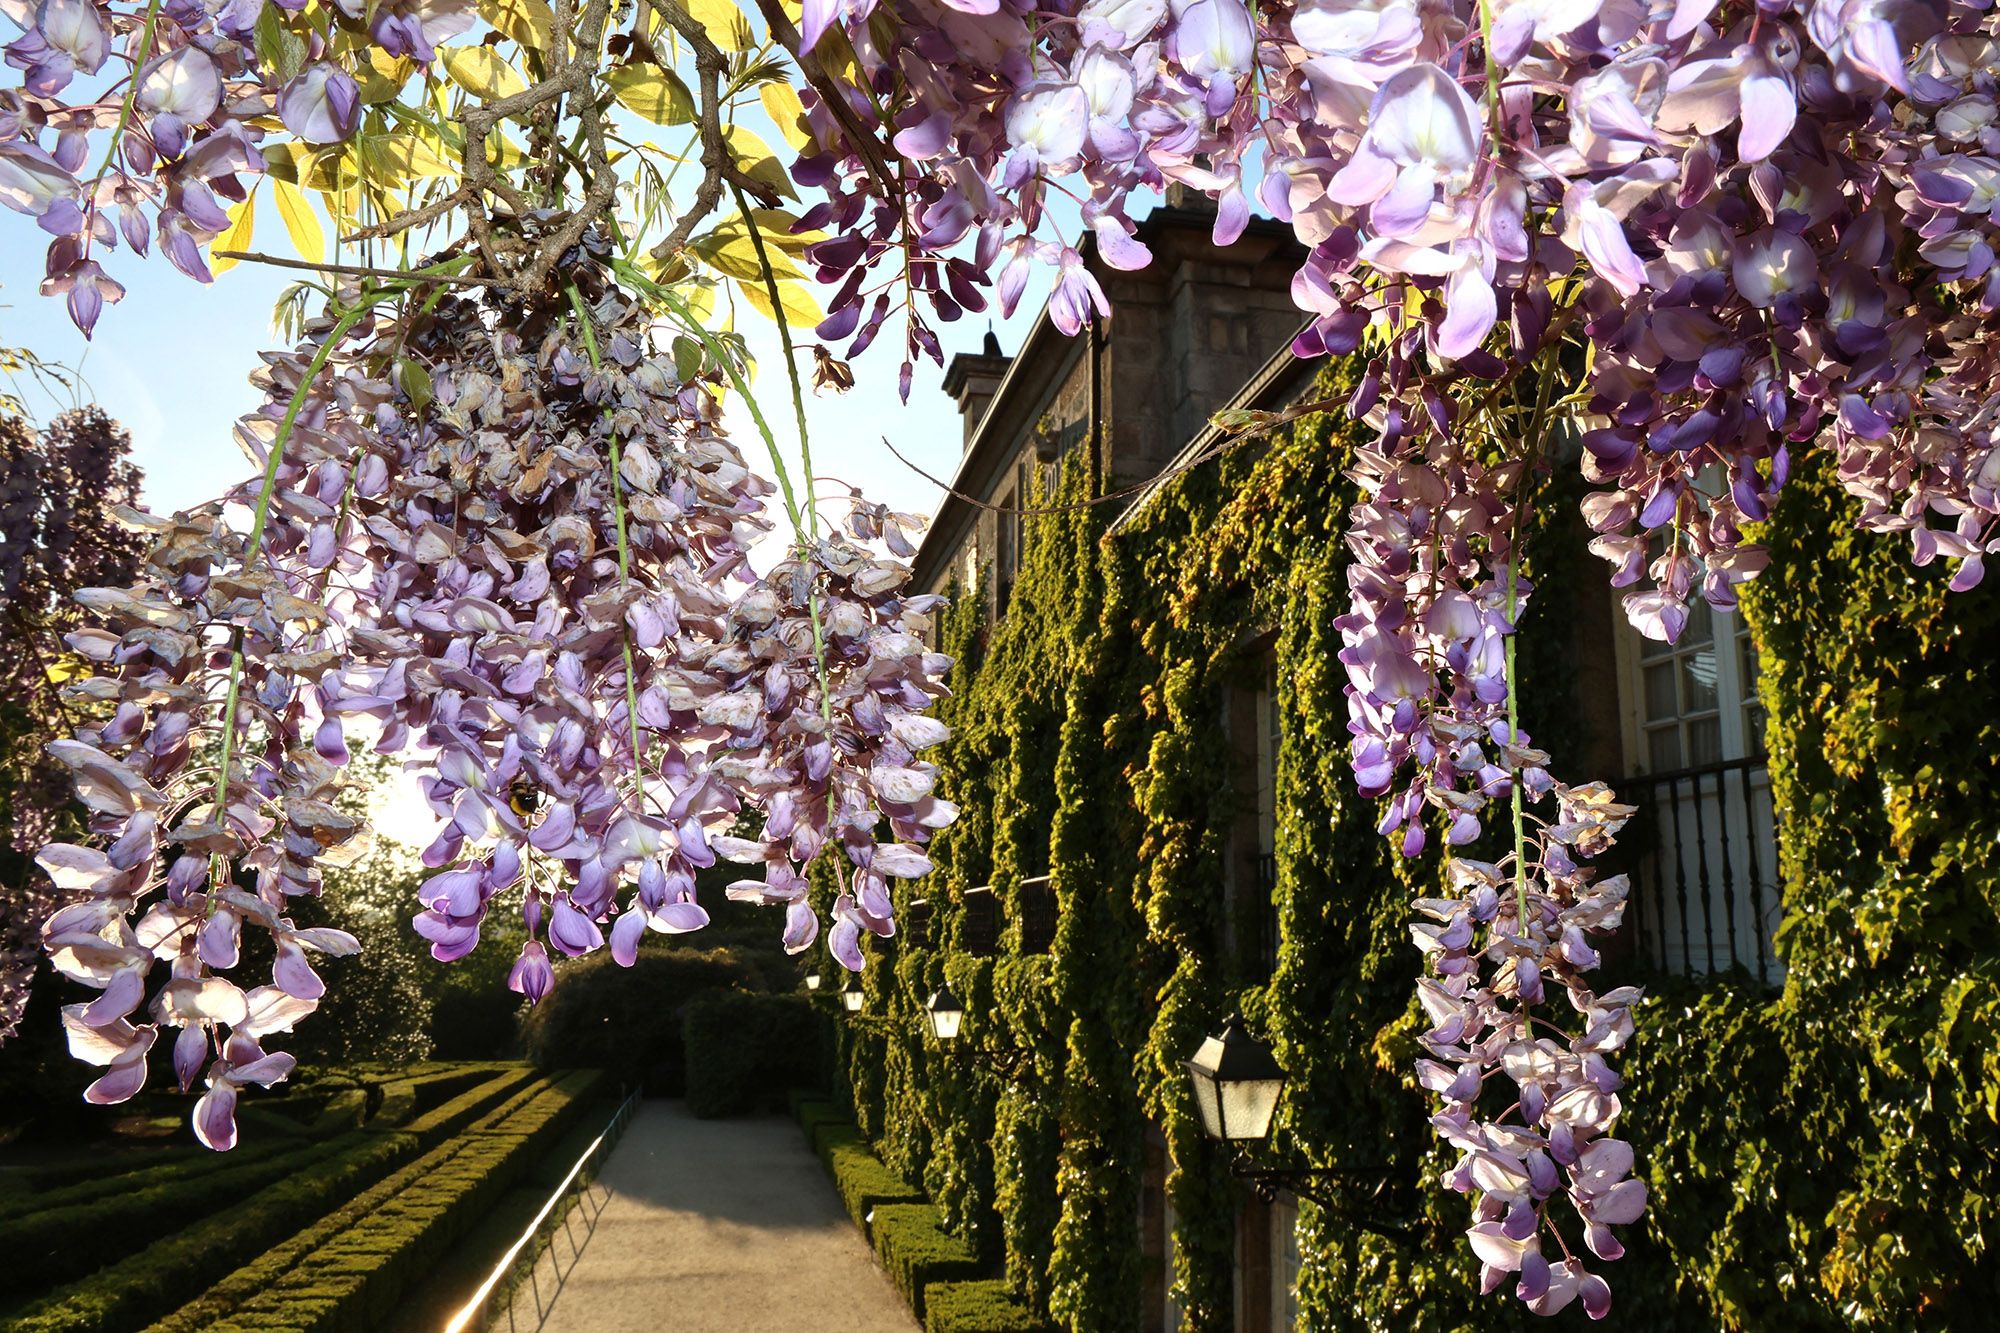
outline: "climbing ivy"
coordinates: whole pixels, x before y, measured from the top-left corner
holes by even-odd
[[[1478,1296],[1462,1200],[1433,1186],[1448,1163],[1409,1071],[1422,1021],[1410,993],[1409,899],[1437,884],[1436,859],[1401,860],[1373,830],[1380,811],[1351,788],[1337,617],[1345,613],[1347,462],[1364,436],[1339,417],[1314,417],[1174,480],[1115,532],[1101,508],[1060,508],[1088,495],[1089,475],[1066,465],[1049,495],[1059,508],[1030,519],[1020,575],[997,621],[976,594],[959,595],[938,628],[954,667],[941,784],[964,814],[936,846],[936,873],[898,892],[933,903],[929,947],[891,946],[868,980],[872,1020],[849,1031],[846,1094],[889,1164],[928,1188],[948,1226],[1005,1269],[1011,1287],[1065,1330],[1137,1330],[1141,1321],[1140,1191],[1149,1132],[1165,1140],[1173,1230],[1171,1292],[1189,1330],[1231,1329],[1238,1188],[1196,1122],[1181,1063],[1233,1007],[1269,1035],[1293,1081],[1272,1152],[1312,1164],[1388,1169],[1415,1239],[1389,1240],[1302,1203],[1299,1305],[1306,1328],[1448,1330],[1515,1328],[1519,1310]],[[1783,831],[1784,990],[1771,996],[1743,977],[1674,982],[1608,964],[1652,986],[1641,1037],[1623,1063],[1633,1091],[1627,1123],[1656,1202],[1619,1267],[1623,1329],[1963,1328],[1998,1299],[1991,1244],[2000,1117],[2000,789],[2000,594],[1950,595],[1880,538],[1846,531],[1832,479],[1805,466],[1767,527],[1777,559],[1745,599],[1762,657],[1774,799]],[[1525,559],[1537,591],[1522,629],[1523,719],[1565,772],[1577,772],[1582,697],[1613,682],[1578,678],[1571,625],[1582,599],[1607,595],[1576,518],[1574,478],[1549,477]],[[1274,654],[1281,728],[1276,780],[1279,960],[1267,979],[1225,943],[1224,853],[1247,793],[1231,789],[1227,691],[1254,685]],[[929,1039],[922,999],[947,979],[968,1012],[962,1044],[1025,1053],[1007,1077]],[[1048,955],[1022,955],[1020,884],[1050,874],[1061,918]],[[964,893],[992,884],[1009,923],[996,959],[968,956]],[[1332,367],[1315,392],[1344,397],[1349,371]]]

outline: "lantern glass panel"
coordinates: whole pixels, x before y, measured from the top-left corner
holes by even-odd
[[[1213,1073],[1190,1061],[1188,1067],[1196,1105],[1204,1133],[1212,1139],[1224,1139],[1225,1127],[1222,1116],[1222,1103]]]
[[[1284,1086],[1284,1078],[1266,1079],[1219,1080],[1222,1125],[1227,1135],[1216,1135],[1234,1140],[1262,1140],[1268,1137],[1277,1105]]]

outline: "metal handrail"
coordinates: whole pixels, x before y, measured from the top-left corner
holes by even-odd
[[[622,1135],[641,1097],[640,1090],[634,1090],[620,1105],[605,1128],[586,1149],[542,1206],[530,1224],[495,1266],[473,1296],[445,1326],[445,1333],[463,1333],[484,1311],[494,1292],[510,1273],[524,1249],[536,1240],[545,1222],[581,1179],[585,1169],[599,1153],[607,1153]],[[594,1230],[596,1217],[592,1216],[590,1229]],[[540,1250],[535,1253],[535,1262],[539,1264]],[[552,1228],[548,1242],[554,1242]]]

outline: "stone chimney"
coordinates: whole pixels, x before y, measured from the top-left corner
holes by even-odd
[[[958,403],[963,423],[963,447],[969,448],[975,433],[1013,359],[1003,355],[996,335],[989,329],[985,336],[981,352],[977,354],[963,353],[954,356],[946,369],[942,387]]]

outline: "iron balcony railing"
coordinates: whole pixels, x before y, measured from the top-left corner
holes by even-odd
[[[1692,976],[1739,970],[1766,984],[1778,984],[1783,970],[1772,941],[1781,915],[1777,881],[1777,829],[1765,758],[1761,755],[1660,773],[1628,776],[1620,786],[1620,797],[1639,809],[1620,841],[1633,885],[1626,915],[1639,958],[1669,973]]]

